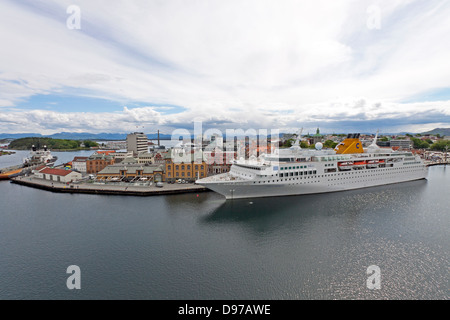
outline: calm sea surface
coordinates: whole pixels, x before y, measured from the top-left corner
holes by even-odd
[[[427,180],[328,194],[245,200],[225,201],[219,194],[209,193],[147,197],[57,194],[12,184],[6,181],[0,183],[0,299],[449,299],[450,233],[450,167],[430,167]],[[66,268],[75,264],[81,268],[81,290],[68,290]],[[379,266],[381,274],[381,290],[368,290],[366,269],[372,265]]]

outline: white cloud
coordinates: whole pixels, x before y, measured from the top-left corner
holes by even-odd
[[[166,126],[191,123],[194,118],[220,123],[227,122],[239,125],[290,125],[294,122],[329,122],[333,120],[362,120],[393,119],[421,114],[426,110],[448,116],[447,103],[403,104],[398,102],[436,87],[449,87],[450,69],[445,67],[450,51],[450,42],[444,40],[450,31],[450,5],[442,1],[377,1],[381,14],[381,30],[367,29],[368,9],[373,1],[240,1],[113,1],[76,1],[81,10],[81,30],[69,30],[66,26],[66,9],[73,1],[24,1],[23,4],[6,0],[0,13],[0,107],[4,107],[0,131],[19,130],[22,125],[40,132],[73,129],[79,130],[100,128],[126,131],[137,123]],[[33,95],[61,93],[74,88],[95,97],[185,107],[185,112],[165,115],[154,108],[125,108],[123,112],[102,114],[49,112],[40,110],[18,111],[6,109]]]

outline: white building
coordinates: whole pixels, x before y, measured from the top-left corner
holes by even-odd
[[[152,164],[154,161],[154,157],[153,153],[145,152],[141,152],[143,153],[138,154],[137,159],[138,163],[143,164],[147,164],[145,163]]]
[[[117,164],[121,162],[125,159],[131,157],[133,157],[133,152],[116,152],[112,154],[114,157],[116,165]]]
[[[137,156],[139,153],[148,151],[148,138],[144,133],[140,132],[136,132],[127,135],[127,151],[129,152],[133,152],[134,156]]]
[[[413,145],[413,143],[411,140],[407,139],[392,139],[394,140],[390,140],[390,147],[399,147],[403,149],[411,149]]]
[[[87,162],[88,157],[75,157],[72,162],[72,169],[76,171],[86,173],[87,171],[86,160]]]
[[[72,182],[81,179],[82,177],[81,173],[70,170],[58,169],[49,168],[45,168],[35,173],[35,177],[39,178],[52,181],[66,183]]]

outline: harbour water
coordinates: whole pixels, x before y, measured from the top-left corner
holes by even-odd
[[[449,167],[430,167],[427,180],[336,193],[274,198],[238,200],[227,202],[219,195],[212,192],[169,196],[146,197],[58,194],[0,181],[0,299],[449,299],[450,262]],[[68,290],[66,268],[75,264],[81,269],[81,290]],[[367,287],[367,268],[373,264],[380,268],[380,289],[372,290]]]
[[[24,159],[30,156],[30,151],[26,150],[12,150],[14,154],[3,156],[0,157],[0,169],[21,164],[23,163]],[[72,161],[75,156],[83,156],[87,157],[94,153],[94,151],[86,150],[79,150],[81,151],[69,152],[52,152],[52,154],[58,158],[54,165],[58,165]]]

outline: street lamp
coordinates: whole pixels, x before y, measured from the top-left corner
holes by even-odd
[[[445,161],[445,166],[447,163],[447,153],[449,146],[447,145],[443,148],[445,149],[445,153],[444,157]]]

